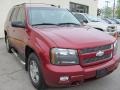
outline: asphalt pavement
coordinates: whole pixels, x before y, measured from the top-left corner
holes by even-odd
[[[14,55],[7,53],[4,41],[4,39],[0,39],[0,90],[36,90],[32,85],[29,78],[28,73],[24,70],[24,66],[19,62],[19,59],[14,56]],[[49,88],[46,90],[120,90],[120,65],[117,70],[116,70],[111,74],[105,77],[95,80],[89,81],[84,83],[79,86],[67,88]],[[119,45],[120,47],[120,44]]]

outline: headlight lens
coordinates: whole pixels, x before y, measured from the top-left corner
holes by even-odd
[[[116,29],[116,27],[114,26],[108,26],[107,29],[108,32],[114,32]]]
[[[117,53],[118,45],[117,39],[114,43],[114,55]]]
[[[67,49],[53,48],[51,51],[51,63],[57,65],[70,65],[79,64],[78,53],[77,55],[77,50]]]

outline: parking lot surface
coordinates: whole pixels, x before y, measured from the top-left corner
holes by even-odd
[[[0,90],[36,90],[32,85],[29,78],[28,73],[24,70],[24,66],[19,62],[19,59],[14,56],[14,55],[7,53],[4,41],[4,39],[0,39]],[[116,70],[111,74],[105,77],[95,80],[89,81],[84,83],[79,86],[67,88],[50,88],[46,90],[120,90],[120,65],[119,68]],[[120,40],[119,38],[119,42],[120,43]],[[119,43],[119,46],[120,46],[120,44]]]

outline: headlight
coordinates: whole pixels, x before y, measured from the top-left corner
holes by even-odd
[[[117,53],[118,45],[117,39],[114,43],[114,55]]]
[[[77,50],[67,49],[53,48],[51,51],[51,63],[57,65],[72,65],[79,64],[78,53],[77,55]]]
[[[114,26],[108,26],[107,29],[108,32],[114,32],[116,29],[116,27]]]

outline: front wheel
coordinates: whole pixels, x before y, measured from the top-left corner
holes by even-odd
[[[43,77],[40,66],[39,60],[35,53],[31,53],[29,56],[28,61],[28,70],[31,81],[35,88],[37,88],[39,90],[45,90],[45,85]]]

